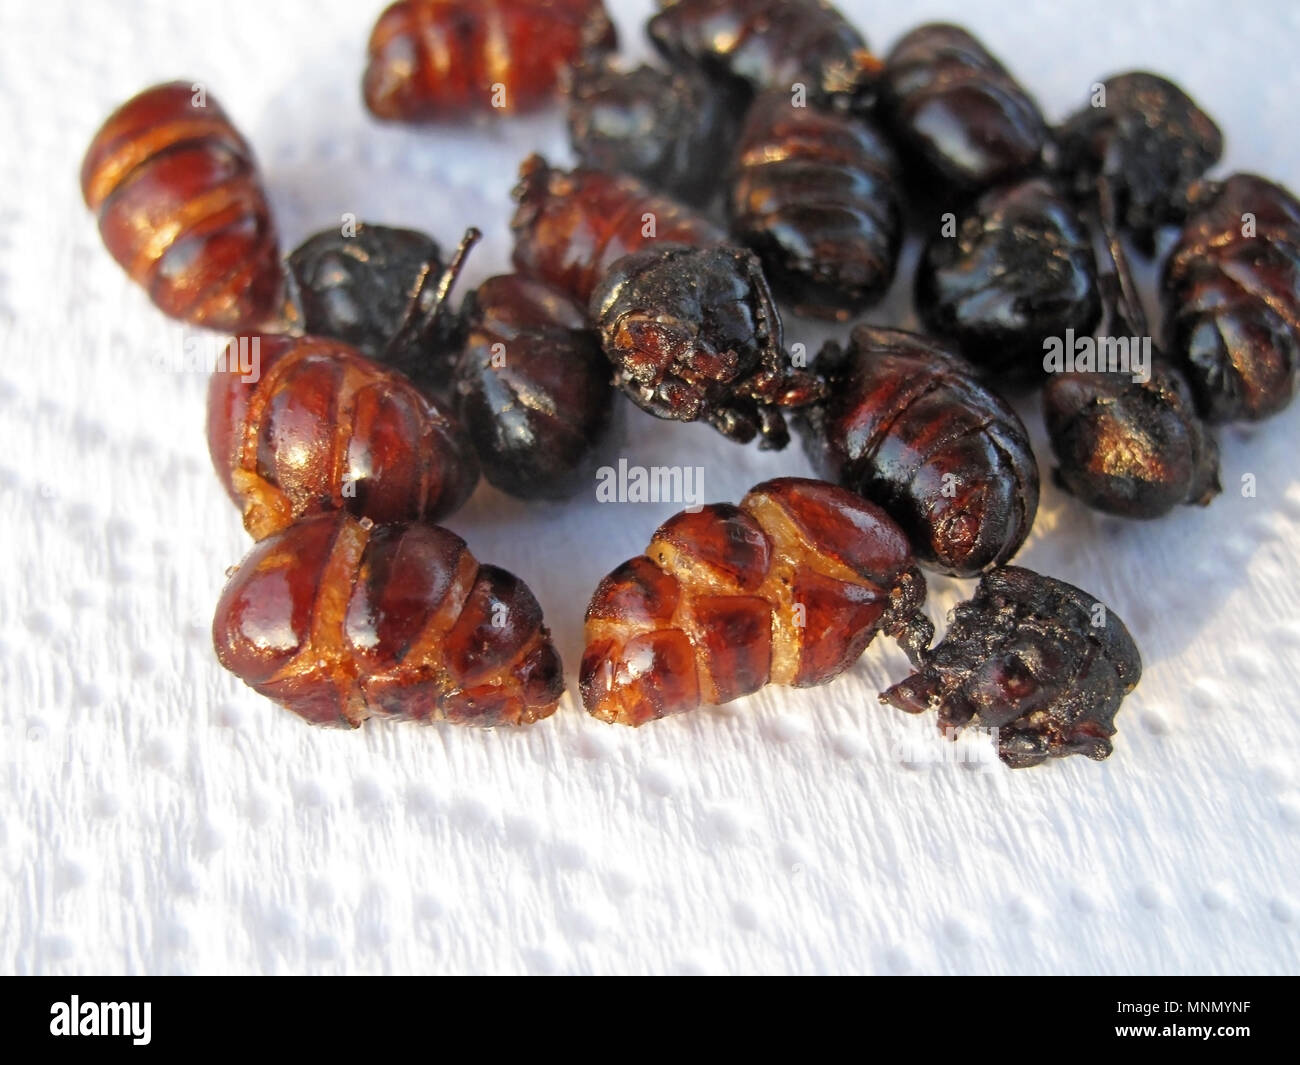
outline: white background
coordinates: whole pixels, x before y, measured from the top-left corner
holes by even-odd
[[[188,4],[2,0],[0,206],[0,496],[0,690],[0,969],[21,972],[1295,972],[1300,941],[1300,757],[1297,753],[1297,411],[1223,437],[1225,494],[1214,506],[1139,525],[1099,517],[1050,487],[1022,562],[1091,590],[1127,620],[1143,651],[1147,675],[1122,712],[1115,756],[1100,766],[1080,759],[1025,772],[944,762],[928,721],[880,707],[874,694],[905,671],[903,656],[881,641],[846,678],[810,693],[777,691],[632,733],[588,721],[570,693],[553,720],[518,734],[373,724],[354,734],[313,731],[220,671],[210,650],[210,609],[248,541],[209,468],[203,433],[204,375],[160,370],[156,355],[178,351],[188,333],[159,316],[104,252],[77,190],[80,154],[112,106],[149,84],[179,76],[204,80],[256,146],[287,247],[345,213],[427,229],[448,244],[471,222],[489,234],[468,272],[471,283],[507,267],[509,192],[518,160],[534,146],[567,157],[557,117],[464,130],[406,131],[369,122],[357,98],[365,37],[380,5],[314,0]],[[1300,187],[1296,118],[1300,8],[1289,2],[844,2],[879,51],[926,17],[960,17],[1014,68],[1055,121],[1083,102],[1096,77],[1143,65],[1173,75],[1223,124],[1230,164]],[[581,610],[600,575],[642,547],[673,505],[526,507],[484,487],[450,523],[482,558],[518,572],[536,590],[572,674],[581,653]],[[610,460],[703,465],[708,498],[733,501],[767,475],[809,472],[797,447],[777,457],[634,413]],[[629,51],[642,54],[645,1],[613,4]],[[936,579],[930,610],[936,621],[972,585]],[[872,320],[908,322],[906,284]],[[1257,477],[1257,497],[1240,496],[1244,473]],[[790,341],[821,334],[791,321]]]

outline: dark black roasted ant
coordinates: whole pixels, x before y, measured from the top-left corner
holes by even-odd
[[[468,253],[481,238],[480,230],[470,228],[449,263],[444,266],[439,245],[425,233],[403,228],[360,223],[319,232],[306,240],[287,257],[289,299],[285,314],[291,326],[313,335],[342,339],[372,358],[404,373],[426,391],[445,395],[455,358],[463,339],[463,321],[450,302],[450,294],[463,269]]]
[[[1092,238],[1072,203],[1046,177],[1036,176],[989,190],[929,240],[916,274],[916,308],[929,331],[950,339],[1000,387],[1037,383],[1043,374],[1044,339],[1064,336],[1068,330],[1087,335],[1098,323],[1102,310]]]
[[[677,66],[697,68],[725,84],[755,94],[772,88],[790,91],[801,85],[807,92],[810,103],[829,109],[866,115],[874,104],[880,65],[859,31],[827,0],[667,0],[646,27],[649,37],[662,54]]]
[[[588,327],[585,309],[543,282],[511,274],[489,278],[465,299],[466,341],[455,371],[457,409],[482,463],[486,479],[507,493],[525,499],[558,499],[572,494],[585,480],[593,450],[609,425],[614,398],[610,384],[611,371],[595,332]]]
[[[998,755],[1011,768],[1031,767],[1051,758],[1080,754],[1099,761],[1111,755],[1115,713],[1140,679],[1142,668],[1139,651],[1123,622],[1094,597],[1070,584],[1016,566],[991,570],[981,581],[974,598],[956,606],[944,640],[925,655],[920,671],[881,694],[882,701],[912,713],[938,708],[940,728],[949,733],[973,723],[996,730]]]
[[[644,64],[626,71],[610,60],[588,62],[573,72],[569,90],[568,127],[575,154],[583,167],[634,176],[650,188],[697,207],[709,203],[716,194],[719,181],[719,161],[727,157],[743,112],[743,99],[694,70],[664,70]]]
[[[783,325],[757,258],[751,251],[726,245],[703,248],[660,243],[616,261],[592,294],[589,313],[607,356],[615,368],[614,383],[641,408],[658,417],[678,421],[704,420],[728,438],[744,444],[759,435],[761,448],[778,450],[788,445],[789,435],[782,411],[813,402],[824,394],[821,380],[809,372],[793,367],[783,345]]]

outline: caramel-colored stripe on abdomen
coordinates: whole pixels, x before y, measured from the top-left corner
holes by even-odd
[[[242,425],[234,429],[238,435],[232,457],[232,483],[240,497],[246,519],[250,518],[250,504],[264,508],[269,515],[257,527],[249,526],[249,533],[259,539],[275,530],[269,526],[276,520],[275,515],[292,515],[292,503],[279,487],[261,476],[259,469],[259,450],[268,410],[285,379],[302,359],[311,353],[307,344],[296,343],[268,368],[264,368],[248,394]]]
[[[154,227],[143,245],[139,248],[128,269],[130,276],[151,288],[161,261],[170,248],[190,235],[194,229],[224,213],[229,213],[231,222],[249,213],[246,192],[242,181],[226,180],[198,196],[191,198],[178,207],[175,217],[166,224]],[[215,225],[213,231],[219,230],[221,226]]]
[[[771,683],[788,685],[793,683],[800,671],[806,629],[795,624],[794,584],[799,570],[810,569],[819,575],[858,587],[872,589],[887,600],[888,590],[879,588],[837,559],[820,552],[804,538],[779,503],[764,495],[749,495],[740,504],[763,529],[772,544],[773,562],[767,578],[758,593],[773,605],[773,639]]]
[[[407,33],[412,44],[415,66],[414,76],[420,83],[417,91],[421,104],[435,111],[446,105],[436,101],[446,93],[457,59],[440,22],[437,4],[412,4]],[[420,102],[415,109],[420,110]]]
[[[487,74],[489,85],[499,84],[505,87],[505,111],[509,113],[516,110],[515,94],[516,82],[513,69],[511,43],[506,18],[501,0],[479,0],[483,11],[482,36],[482,55],[470,59],[470,66],[477,67],[475,60],[481,59]]]
[[[185,144],[204,145],[208,142],[217,142],[251,165],[251,154],[247,145],[226,118],[204,118],[169,121],[131,137],[115,147],[99,164],[85,191],[85,198],[89,208],[97,212],[103,204],[137,169],[167,151]]]
[[[477,579],[479,564],[469,549],[464,548],[456,564],[456,571],[440,604],[429,616],[420,632],[410,643],[398,662],[389,670],[375,674],[375,678],[395,678],[407,672],[422,668],[430,670],[434,674],[439,694],[439,715],[441,719],[441,700],[458,687],[447,671],[444,642],[446,635],[455,624],[461,614]]]
[[[261,237],[256,246],[256,251],[227,275],[210,283],[196,297],[190,319],[200,324],[232,321],[236,318],[244,320],[256,301],[253,289],[262,281],[269,264],[278,262],[274,235]]]
[[[805,553],[799,533],[780,508],[764,497],[742,502],[742,506],[765,532],[771,545],[771,562],[767,576],[756,593],[772,605],[772,644],[770,678],[771,684],[790,685],[798,675],[802,654],[803,630],[795,625],[793,596],[796,571],[804,566]]]
[[[701,564],[678,551],[670,544],[656,540],[651,543],[648,555],[660,569],[674,577],[678,581],[680,592],[670,627],[680,629],[686,636],[694,650],[699,694],[701,705],[718,705],[718,691],[707,653],[707,633],[695,614],[694,599],[700,595],[734,596],[743,594],[735,582],[724,578],[710,567]]]
[[[353,727],[357,727],[369,716],[359,684],[356,663],[346,640],[345,625],[347,610],[360,569],[361,560],[370,535],[370,524],[343,516],[328,559],[321,571],[320,583],[312,610],[310,632],[303,649],[272,678],[275,685],[294,678],[308,679],[314,675],[316,683],[331,684],[337,693],[342,718]]]
[[[373,378],[367,367],[363,369],[348,359],[340,360],[341,369],[335,400],[330,438],[330,478],[328,484],[332,506],[339,508],[344,507],[343,487],[350,474],[348,462],[349,451],[355,428],[356,396]]]

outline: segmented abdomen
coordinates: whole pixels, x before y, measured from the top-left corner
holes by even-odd
[[[515,192],[518,205],[512,224],[515,240],[513,262],[519,273],[551,283],[585,307],[597,282],[614,262],[655,242],[705,246],[723,242],[726,235],[710,221],[686,207],[654,193],[634,178],[581,168],[567,173],[553,169],[539,155],[533,155],[521,166],[521,181]]]
[[[895,153],[875,127],[865,119],[851,119],[792,104],[789,92],[777,91],[761,97],[751,108],[738,146],[729,193],[733,234],[759,254],[773,287],[802,313],[842,318],[867,308],[882,296],[893,278],[901,239],[900,177]]]
[[[356,727],[373,715],[484,726],[529,724],[552,714],[563,691],[562,667],[533,594],[518,578],[496,567],[479,565],[462,539],[442,527],[418,522],[379,526],[339,513],[312,516],[260,542],[234,572],[217,607],[212,633],[219,661],[257,691],[317,725]]]
[[[401,376],[373,362],[342,342],[314,337],[261,336],[233,341],[222,368],[212,375],[209,392],[208,427],[210,453],[219,476],[243,512],[246,529],[258,540],[315,511],[341,509],[377,522],[441,519],[458,509],[470,496],[479,477],[479,466],[456,420]],[[240,366],[252,366],[253,373],[241,373]]]
[[[915,654],[928,643],[932,631],[919,610],[926,590],[901,530],[875,506],[826,482],[786,477],[756,486],[739,505],[717,504],[678,514],[658,529],[645,555],[625,562],[601,582],[588,608],[581,688],[587,712],[607,722],[637,726],[654,719],[728,701],[752,693],[768,683],[808,686],[824,683],[850,667],[882,627]]]
[[[601,0],[400,0],[385,10],[374,27],[368,45],[369,63],[363,79],[363,95],[368,109],[379,118],[412,121],[454,119],[477,113],[526,111],[545,103],[555,90],[562,70],[577,61],[585,51],[595,55],[614,50],[618,40]]]
[[[154,303],[169,316],[223,331],[251,330],[264,323],[277,311],[283,282],[276,233],[251,149],[218,104],[196,84],[177,82],[150,88],[118,108],[97,132],[82,163],[81,182],[84,201],[97,215],[104,245],[133,280],[147,290]]]
[[[938,23],[918,27],[899,40],[885,60],[881,109],[894,133],[941,179],[967,189],[983,188],[1023,173],[1037,162],[1047,137],[1047,125],[1035,101],[977,39],[958,26]]]
[[[1039,495],[1038,471],[1026,431],[1013,409],[979,382],[971,366],[934,340],[902,331],[858,326],[845,353],[830,345],[817,362],[828,375],[829,397],[824,408],[814,413],[815,430],[808,439],[810,453],[824,474],[883,507],[907,532],[919,561],[955,576],[971,576],[1013,557],[1031,531]]]
[[[1285,188],[1252,174],[1231,175],[1207,201],[1193,210],[1166,264],[1163,284],[1167,343],[1187,374],[1202,413],[1212,421],[1259,420],[1286,408],[1294,394],[1300,354],[1300,204]]]

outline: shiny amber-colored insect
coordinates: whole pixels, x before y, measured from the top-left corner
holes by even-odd
[[[395,371],[383,368],[340,341],[313,337],[261,336],[234,340],[210,382],[208,414],[209,449],[217,472],[242,512],[248,532],[258,540],[315,511],[341,509],[377,522],[440,519],[461,507],[478,481],[479,466],[456,420]]]
[[[909,534],[914,552],[923,564],[956,576],[969,577],[1012,558],[1029,535],[1038,506],[1039,476],[1027,432],[1012,408],[979,381],[972,366],[940,343],[915,334],[863,325],[853,330],[847,351],[829,343],[814,367],[826,374],[830,395],[823,406],[809,408],[812,430],[807,439],[808,451],[822,473],[880,505]]]
[[[721,243],[726,235],[705,217],[676,202],[656,194],[632,177],[579,168],[567,173],[551,168],[540,155],[532,155],[523,163],[515,196],[518,206],[511,226],[515,235],[514,264],[518,272],[550,283],[585,307],[596,284],[614,262],[657,241],[703,246]]]
[[[850,668],[879,630],[897,639],[915,662],[934,632],[921,610],[926,582],[914,565],[905,534],[880,509],[845,490],[815,479],[783,478],[755,486],[737,506],[717,504],[678,514],[656,532],[645,555],[629,560],[601,581],[588,608],[580,687],[586,711],[606,722],[638,726],[655,719],[733,700],[771,683],[806,687],[824,683]]]
[[[757,253],[776,294],[791,301],[799,313],[829,318],[846,318],[867,309],[883,295],[893,278],[902,236],[901,173],[895,153],[878,128],[867,120],[792,105],[788,91],[774,91],[759,98],[750,110],[739,139],[728,190],[733,235]]]
[[[378,118],[408,121],[431,121],[464,118],[471,114],[524,112],[545,103],[554,93],[563,71],[584,57],[605,54],[617,46],[616,32],[601,0],[399,0],[382,13],[371,34],[362,91],[366,105]]]
[[[1163,282],[1167,344],[1187,374],[1202,413],[1211,421],[1259,420],[1283,410],[1294,397],[1300,360],[1300,202],[1284,187],[1252,174],[1234,174],[1219,184],[1203,186],[1178,242],[1166,261]]]
[[[283,281],[276,233],[251,149],[215,100],[196,84],[176,82],[149,88],[118,108],[98,130],[85,156],[80,174],[85,204],[97,214],[104,245],[132,279],[146,290],[154,303],[169,316],[223,331],[252,330],[276,316]]]
[[[260,542],[235,570],[218,604],[212,634],[219,661],[254,689],[317,725],[356,727],[371,715],[484,726],[530,724],[553,713],[563,690],[562,667],[533,594],[518,578],[496,567],[480,565],[460,538],[442,527],[418,522],[377,526],[338,512],[311,516]]]

